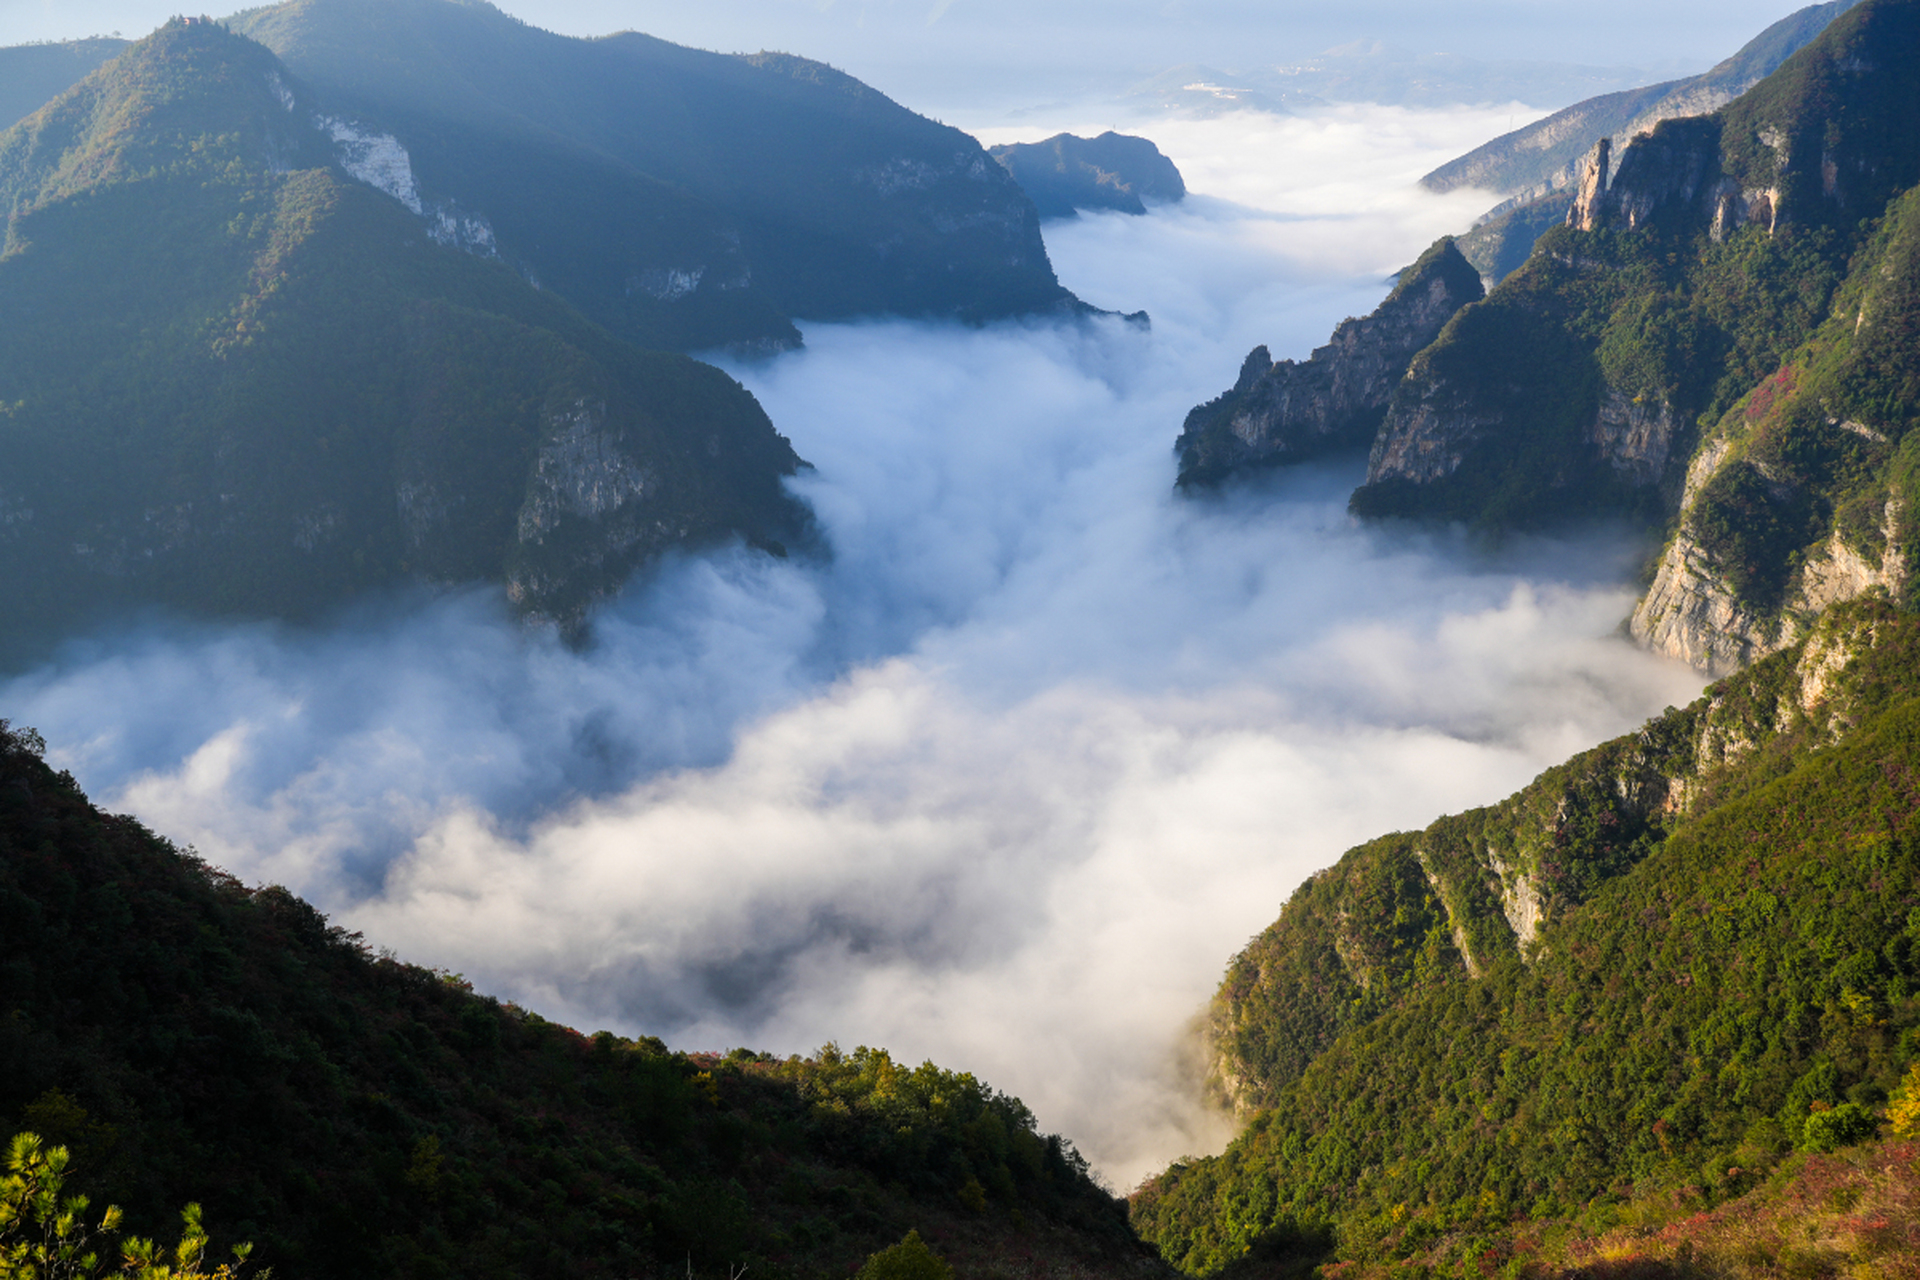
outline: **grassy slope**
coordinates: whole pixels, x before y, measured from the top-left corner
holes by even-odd
[[[1811,1106],[1884,1101],[1920,1045],[1920,791],[1920,623],[1880,604],[1835,611],[1818,642],[1867,647],[1850,665],[1799,667],[1793,650],[1715,687],[1704,702],[1571,765],[1617,796],[1609,755],[1669,752],[1655,774],[1684,763],[1684,743],[1746,746],[1720,767],[1688,774],[1687,817],[1632,829],[1572,805],[1545,829],[1560,861],[1613,872],[1549,915],[1534,962],[1497,952],[1469,979],[1444,928],[1408,929],[1403,976],[1369,1018],[1304,997],[1286,1020],[1252,1002],[1248,1012],[1301,1044],[1300,1026],[1321,1038],[1274,1065],[1263,1110],[1222,1157],[1178,1163],[1135,1197],[1134,1222],[1175,1264],[1195,1273],[1335,1258],[1375,1263],[1419,1255],[1444,1274],[1478,1274],[1476,1258],[1525,1232],[1524,1223],[1688,1194],[1712,1202],[1746,1190],[1800,1140]],[[1547,778],[1502,807],[1436,825],[1428,837],[1465,836],[1471,848],[1501,821],[1566,789],[1564,776]],[[1318,881],[1302,890],[1279,927],[1305,924],[1294,954],[1313,953]],[[1393,840],[1355,850],[1332,875],[1363,886]],[[1826,692],[1806,710],[1804,677],[1823,668]],[[1355,892],[1348,927],[1366,929],[1368,900]],[[1288,951],[1270,935],[1251,951]],[[1399,877],[1416,902],[1425,886]]]
[[[103,814],[39,762],[33,740],[0,727],[0,1126],[31,1127],[76,1151],[76,1186],[126,1207],[134,1230],[162,1231],[181,1202],[201,1200],[216,1231],[258,1243],[257,1258],[281,1276],[661,1276],[749,1266],[756,1276],[840,1275],[914,1226],[966,1273],[1158,1274],[1125,1225],[1124,1207],[1091,1182],[1072,1147],[1036,1132],[1024,1106],[963,1074],[898,1065],[876,1049],[782,1061],[746,1052],[693,1056],[603,1033],[590,1038],[474,993],[456,978],[378,957],[282,888],[250,890],[125,818]]]
[[[16,603],[10,640],[46,635],[95,609],[152,599],[191,609],[307,615],[382,582],[513,578],[527,608],[567,617],[663,546],[740,532],[771,539],[796,520],[779,482],[798,462],[745,390],[709,366],[624,345],[503,267],[429,243],[398,203],[315,164],[324,145],[273,98],[267,79],[280,69],[267,50],[211,26],[171,26],[0,139],[0,201],[13,209],[0,279],[0,438],[17,465],[0,478],[0,503],[19,518],[0,526],[0,558]],[[605,420],[657,486],[644,515],[561,525],[534,544],[517,533],[536,453],[578,404],[605,407]]]

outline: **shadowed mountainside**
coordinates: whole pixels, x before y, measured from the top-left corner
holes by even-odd
[[[1074,217],[1079,210],[1110,210],[1144,216],[1147,200],[1166,204],[1183,199],[1187,189],[1176,167],[1150,140],[1109,131],[1089,140],[1065,132],[1036,143],[1005,144],[989,148],[989,154],[1012,174],[1033,201],[1042,218]]]
[[[781,487],[800,462],[744,388],[708,365],[624,344],[498,262],[437,242],[407,205],[345,172],[304,88],[265,48],[210,23],[173,22],[0,138],[0,203],[12,210],[0,276],[0,575],[9,585],[6,643],[15,657],[103,612],[152,602],[200,612],[309,617],[371,587],[406,582],[503,581],[520,610],[578,625],[590,603],[663,548],[740,536],[769,547],[804,534],[806,517]]]
[[[1166,1274],[1128,1230],[1123,1204],[1094,1184],[1069,1143],[1036,1132],[1028,1110],[966,1074],[894,1063],[883,1050],[823,1048],[812,1058],[675,1053],[651,1037],[585,1036],[474,992],[457,976],[404,964],[370,949],[281,887],[250,889],[124,817],[105,815],[41,762],[38,737],[0,723],[0,1120],[72,1149],[72,1188],[124,1206],[133,1230],[162,1229],[185,1200],[200,1201],[216,1230],[256,1242],[255,1262],[281,1276],[678,1277],[690,1274],[843,1275],[914,1227],[963,1274],[1003,1273],[1033,1263],[1065,1276]]]

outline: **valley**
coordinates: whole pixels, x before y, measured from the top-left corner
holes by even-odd
[[[974,148],[1106,131],[1091,116],[945,132],[819,64],[550,37],[485,8],[405,0],[381,37],[435,77],[363,77],[345,0],[308,0],[219,24],[179,23],[0,142],[10,194],[7,454],[35,466],[0,473],[7,588],[45,628],[3,677],[0,1118],[49,1130],[149,1230],[188,1197],[283,1274],[852,1272],[914,1228],[958,1274],[1680,1275],[1697,1255],[1746,1276],[1732,1232],[1774,1230],[1821,1195],[1876,1207],[1793,1254],[1819,1275],[1898,1269],[1911,1189],[1872,1163],[1912,1134],[1911,699],[1920,659],[1906,602],[1903,433],[1912,413],[1907,150],[1912,5],[1865,0],[1719,116],[1672,122],[1610,157],[1511,276],[1479,281],[1451,242],[1490,202],[1416,182],[1500,131],[1509,109],[1334,105],[1300,115],[1164,115],[1125,122],[1178,166],[1186,197],[1114,204],[1107,157],[1082,167],[1080,216],[1047,222],[995,165],[1044,282],[903,293],[918,267],[806,293],[824,242],[895,193],[815,180],[806,155],[733,181],[712,137],[679,154],[574,98],[606,56],[781,99],[788,136]],[[631,209],[677,210],[685,245],[737,246],[761,300],[669,336],[610,301],[589,205],[512,214],[509,172],[536,162]],[[125,269],[48,308],[131,211],[176,226],[160,287]],[[914,252],[970,254],[970,192],[914,168],[906,220],[943,230]],[[667,272],[663,315],[713,282],[706,260]],[[460,63],[526,60],[514,88],[480,93]],[[89,369],[70,333],[118,352]]]

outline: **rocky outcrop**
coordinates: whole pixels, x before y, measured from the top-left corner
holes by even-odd
[[[1080,210],[1110,210],[1143,216],[1148,203],[1171,203],[1183,199],[1187,190],[1178,169],[1149,139],[1109,131],[1089,140],[1065,132],[1036,143],[1005,144],[989,148],[989,154],[1015,178],[1043,218],[1075,217]]]
[[[1511,197],[1487,215],[1489,219],[1548,194],[1578,188],[1584,175],[1584,162],[1598,140],[1607,140],[1616,154],[1624,150],[1631,140],[1666,120],[1712,113],[1741,95],[1816,36],[1856,0],[1839,0],[1806,8],[1774,24],[1730,58],[1702,75],[1590,98],[1495,139],[1424,176],[1422,184],[1435,192],[1477,187]]]
[[[1663,395],[1627,395],[1609,386],[1605,388],[1587,440],[1622,479],[1635,486],[1648,487],[1659,483],[1666,474],[1678,426],[1670,400]]]
[[[1492,806],[1438,820],[1421,832],[1386,836],[1358,847],[1299,887],[1273,924],[1232,960],[1202,1028],[1211,1057],[1207,1079],[1217,1101],[1243,1115],[1272,1104],[1314,1057],[1347,1032],[1391,1010],[1406,996],[1444,982],[1474,983],[1511,964],[1536,965],[1553,945],[1553,928],[1611,879],[1628,873],[1664,840],[1767,772],[1753,757],[1808,741],[1838,742],[1875,706],[1874,666],[1887,651],[1908,652],[1917,637],[1886,604],[1863,602],[1829,612],[1803,636],[1804,648],[1784,665],[1728,678],[1693,703],[1547,771],[1523,790]]]
[[[1881,548],[1871,554],[1849,545],[1837,529],[1806,555],[1790,579],[1784,601],[1775,609],[1762,609],[1743,599],[1730,583],[1726,572],[1690,526],[1699,492],[1723,465],[1746,466],[1744,461],[1727,462],[1732,446],[1722,438],[1703,447],[1691,464],[1680,527],[1663,553],[1653,583],[1628,622],[1631,637],[1651,651],[1684,661],[1711,676],[1722,676],[1803,640],[1821,615],[1836,604],[1880,591],[1897,600],[1904,590],[1910,572],[1900,539],[1907,516],[1899,499],[1888,499],[1881,508]]]
[[[1429,344],[1457,311],[1484,296],[1479,276],[1448,237],[1434,246],[1404,274],[1388,298],[1368,317],[1343,321],[1327,345],[1315,350],[1306,362],[1272,361],[1265,346],[1253,350],[1232,389],[1189,413],[1176,446],[1180,459],[1179,486],[1186,488],[1216,484],[1235,472],[1299,461],[1331,451],[1364,447],[1374,436],[1396,388],[1416,353]]]
[[[1632,231],[1646,225],[1661,209],[1690,204],[1707,191],[1716,199],[1723,188],[1719,143],[1720,123],[1711,117],[1667,121],[1650,133],[1637,138],[1620,158],[1618,169],[1609,182],[1610,140],[1601,139],[1584,167],[1580,190],[1568,216],[1568,225],[1587,232],[1615,224]]]
[[[1480,405],[1475,396],[1457,382],[1425,369],[1415,368],[1384,418],[1370,450],[1365,485],[1372,486],[1394,481],[1428,484],[1452,475],[1484,432],[1504,421],[1500,412]]]

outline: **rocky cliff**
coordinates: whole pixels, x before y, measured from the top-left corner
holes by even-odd
[[[1455,312],[1484,296],[1478,274],[1449,239],[1442,239],[1403,274],[1388,297],[1368,317],[1343,320],[1327,345],[1316,349],[1306,362],[1273,361],[1263,345],[1250,354],[1235,385],[1221,396],[1190,411],[1176,445],[1180,460],[1178,483],[1183,489],[1216,484],[1235,472],[1299,461],[1332,451],[1364,447],[1372,437],[1412,356],[1430,343]]]
[[[1869,703],[1850,683],[1849,669],[1879,643],[1892,611],[1877,605],[1836,612],[1793,642],[1802,646],[1784,666],[1734,678],[1684,710],[1670,710],[1638,731],[1573,758],[1499,804],[1442,819],[1420,832],[1389,835],[1352,850],[1297,889],[1275,922],[1233,959],[1204,1021],[1214,1097],[1243,1116],[1270,1105],[1317,1055],[1352,1028],[1378,1017],[1416,987],[1440,981],[1475,981],[1507,961],[1534,962],[1545,931],[1663,840],[1743,787],[1756,755],[1794,750],[1808,739],[1839,742]]]
[[[1709,114],[1732,101],[1768,75],[1858,0],[1836,0],[1807,7],[1773,24],[1734,55],[1700,75],[1587,99],[1493,140],[1431,172],[1420,181],[1435,192],[1475,187],[1510,197],[1489,215],[1489,219],[1554,191],[1575,188],[1582,177],[1582,162],[1599,140],[1606,139],[1617,153],[1663,120]]]
[[[1438,192],[1472,186],[1506,195],[1461,238],[1461,250],[1482,272],[1490,288],[1520,266],[1546,228],[1564,221],[1568,204],[1583,184],[1596,143],[1604,142],[1616,157],[1634,140],[1665,120],[1710,114],[1741,96],[1858,0],[1836,0],[1806,8],[1774,24],[1733,56],[1703,75],[1591,98],[1488,143],[1425,176],[1423,184]]]
[[[988,149],[993,158],[1009,171],[1034,203],[1042,218],[1074,217],[1081,210],[1111,210],[1134,215],[1146,213],[1146,202],[1169,203],[1183,199],[1187,189],[1177,167],[1148,139],[1109,131],[1089,140],[1065,132],[1037,143],[1000,145]]]
[[[1905,204],[1889,204],[1920,179],[1916,82],[1920,24],[1911,5],[1865,0],[1739,99],[1711,116],[1666,120],[1619,152],[1604,138],[1592,150],[1562,226],[1548,231],[1527,263],[1457,317],[1412,364],[1385,417],[1353,509],[1364,515],[1427,516],[1501,530],[1586,514],[1625,514],[1676,533],[1665,574],[1637,632],[1716,671],[1797,633],[1781,612],[1815,608],[1868,579],[1885,586],[1899,575],[1881,565],[1894,456],[1916,412],[1905,347],[1889,336],[1908,322]],[[1731,444],[1735,457],[1707,480],[1680,522],[1688,468],[1701,439]],[[1710,559],[1730,595],[1712,603],[1700,585]]]

